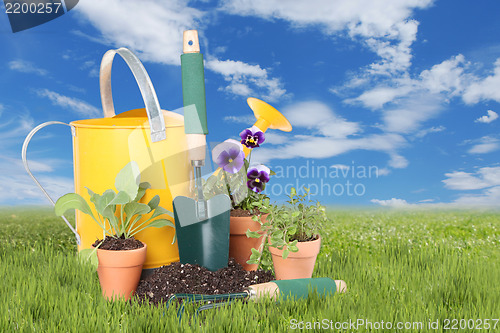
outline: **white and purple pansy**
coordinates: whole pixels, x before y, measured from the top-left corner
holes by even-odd
[[[265,185],[270,179],[270,169],[263,165],[257,165],[248,169],[247,174],[248,180],[247,185],[253,192],[259,193],[263,191]]]
[[[244,164],[245,154],[244,154],[242,145],[237,141],[232,139],[228,139],[214,147],[212,151],[212,157],[214,162],[221,168],[227,172],[234,174],[240,170]]]
[[[257,147],[265,141],[265,136],[263,132],[257,127],[255,126],[250,127],[252,128],[248,128],[244,130],[240,133],[241,140],[241,144],[245,145],[246,147],[251,149]]]

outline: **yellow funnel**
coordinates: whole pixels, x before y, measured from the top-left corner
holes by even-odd
[[[268,128],[282,130],[280,131],[289,132],[293,129],[289,121],[279,111],[269,104],[257,98],[250,97],[246,100],[248,104],[254,113],[254,116],[258,119],[254,124],[254,126],[258,127],[262,132],[266,132]],[[244,145],[243,150],[247,157],[251,150]]]
[[[277,110],[272,106],[265,102],[261,100],[256,98],[251,97],[246,100],[248,104],[254,113],[257,120],[254,125],[264,132],[269,128],[273,129],[277,129],[286,132],[290,132],[292,129],[292,127],[288,120]]]

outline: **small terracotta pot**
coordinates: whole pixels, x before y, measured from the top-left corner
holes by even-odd
[[[147,246],[144,242],[144,247],[138,249],[118,251],[110,250],[97,249],[97,255],[99,263],[97,271],[99,276],[103,296],[109,300],[117,299],[122,297],[126,300],[130,299],[137,287],[139,282],[142,270],[146,257]]]
[[[246,217],[230,217],[230,233],[229,256],[234,258],[246,271],[253,271],[257,270],[258,264],[247,264],[246,261],[250,259],[252,248],[259,249],[265,237],[255,238],[249,238],[246,236],[246,232],[249,228],[252,231],[258,231],[261,227],[260,223],[253,221],[251,216]],[[266,214],[261,216],[261,221],[264,222],[268,214]]]
[[[313,241],[305,242],[297,242],[298,252],[290,252],[287,259],[283,259],[282,256],[283,251],[273,247],[269,247],[272,257],[275,274],[277,280],[307,278],[311,278],[318,253],[319,253],[321,242],[321,237]]]

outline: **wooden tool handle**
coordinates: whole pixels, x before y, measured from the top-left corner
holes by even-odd
[[[188,159],[192,161],[204,161],[206,157],[206,136],[203,134],[186,134],[187,147],[188,151]]]
[[[183,53],[200,53],[200,48],[197,30],[185,30],[183,34]]]
[[[268,283],[263,283],[249,286],[248,289],[249,294],[249,298],[252,300],[257,300],[261,298],[270,298],[276,301],[279,295],[279,289],[276,283],[272,282],[266,282]]]

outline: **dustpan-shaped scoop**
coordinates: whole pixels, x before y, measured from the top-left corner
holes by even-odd
[[[214,271],[227,266],[229,249],[230,211],[231,203],[228,195],[222,194],[207,200],[207,219],[200,221],[197,215],[196,202],[194,199],[183,196],[176,197],[173,202],[176,232],[179,251],[180,262],[200,265],[212,271]]]

